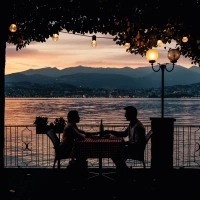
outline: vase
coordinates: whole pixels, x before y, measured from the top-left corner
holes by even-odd
[[[36,134],[46,134],[47,130],[48,130],[48,126],[46,125],[41,126],[40,124],[40,126],[36,126]]]

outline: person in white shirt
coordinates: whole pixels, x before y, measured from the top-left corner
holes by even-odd
[[[144,152],[146,139],[145,138],[145,128],[143,125],[137,118],[138,111],[137,110],[134,106],[128,106],[124,108],[125,112],[125,116],[128,122],[129,120],[130,122],[128,126],[125,130],[126,131],[121,131],[105,130],[105,134],[111,134],[118,137],[128,137],[128,142],[127,140],[124,144],[123,155],[119,154],[118,156],[111,158],[115,164],[117,168],[128,168],[126,164],[126,159],[130,158],[135,159],[142,158]]]

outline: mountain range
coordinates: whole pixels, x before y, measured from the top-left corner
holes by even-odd
[[[128,89],[139,89],[143,88],[145,89],[155,87],[153,88],[157,88],[161,86],[161,70],[157,72],[154,72],[151,67],[139,67],[134,69],[129,67],[119,68],[104,68],[100,67],[98,68],[83,66],[78,66],[72,67],[65,68],[61,70],[55,67],[46,67],[38,69],[29,69],[25,71],[5,75],[5,83],[14,82],[28,82],[44,84],[55,83],[65,83],[77,86],[93,88]],[[164,73],[165,86],[182,85],[186,85],[200,82],[200,67],[194,66],[190,67],[189,69],[179,65],[175,65],[173,71],[169,72],[165,70]],[[172,64],[167,65],[167,69],[172,69]],[[157,70],[159,65],[153,67]]]

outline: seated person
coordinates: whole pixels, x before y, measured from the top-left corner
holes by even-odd
[[[79,123],[80,119],[78,112],[79,111],[73,110],[72,110],[68,112],[67,119],[67,123],[64,128],[61,143],[61,149],[63,153],[69,157],[73,156],[72,153],[74,143],[77,139],[80,140],[84,140],[86,137],[87,136],[95,134],[99,134],[98,133],[86,132],[82,130],[79,129],[76,124]]]
[[[68,170],[69,168],[70,172],[70,178],[75,185],[75,187],[78,187],[83,184],[83,182],[87,175],[87,158],[77,157],[77,155],[74,159],[73,150],[74,144],[76,140],[83,140],[88,136],[93,134],[97,134],[99,133],[86,132],[82,130],[79,129],[76,124],[79,123],[80,119],[78,112],[76,110],[72,110],[68,112],[67,119],[67,123],[64,128],[62,138],[60,145],[60,150],[64,156],[66,156],[73,159],[69,162]]]
[[[128,168],[125,162],[127,158],[138,159],[139,159],[143,157],[143,153],[144,153],[146,139],[145,138],[145,129],[143,125],[137,118],[137,110],[135,107],[131,106],[128,106],[124,108],[125,112],[125,116],[128,122],[129,120],[130,122],[128,126],[125,130],[126,131],[121,131],[105,130],[105,134],[111,134],[115,136],[122,137],[128,137],[128,141],[126,143],[125,141],[124,150],[124,155],[119,155],[115,157],[111,158],[116,165],[117,168]]]

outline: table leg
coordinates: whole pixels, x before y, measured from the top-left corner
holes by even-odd
[[[92,179],[94,178],[102,175],[102,158],[99,158],[99,172],[98,173],[94,172],[89,172],[89,174],[93,174],[94,175],[88,178],[87,179],[87,180]]]
[[[115,172],[102,173],[102,157],[99,157],[99,173],[91,172],[89,172],[95,175],[93,176],[88,178],[87,180],[90,179],[100,176],[102,176],[111,180],[113,181],[116,180],[106,175],[112,174],[115,174]]]
[[[99,157],[99,174],[101,177],[102,173],[102,159],[103,158]]]
[[[106,175],[112,174],[115,174],[115,172],[102,173],[102,158],[99,158],[99,175],[111,180],[113,181],[116,180]]]

